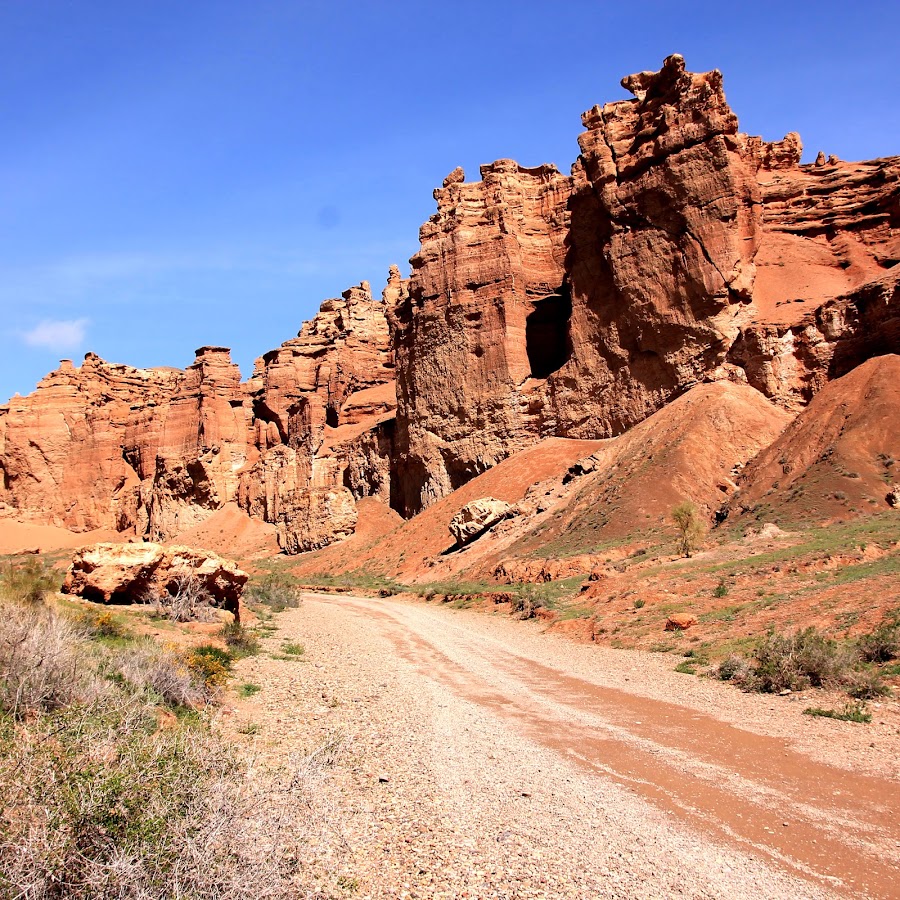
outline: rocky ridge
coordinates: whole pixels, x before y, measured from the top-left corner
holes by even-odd
[[[243,384],[226,348],[204,347],[186,370],[129,368],[88,355],[79,370],[66,361],[29,395],[0,408],[0,515],[83,530],[107,526],[160,541],[201,523],[229,502],[277,528],[279,543],[288,553],[320,548],[355,532],[358,500],[371,496],[411,517],[510,456],[549,437],[589,440],[619,436],[704,381],[748,385],[791,413],[799,412],[823,386],[874,356],[900,352],[900,157],[851,164],[821,154],[813,165],[800,165],[802,145],[796,133],[772,143],[741,133],[718,71],[692,74],[675,54],[656,72],[640,72],[621,81],[633,98],[594,107],[583,115],[578,158],[567,176],[550,164],[529,168],[507,159],[483,166],[477,183],[456,168],[435,192],[437,211],[422,227],[408,280],[393,266],[380,303],[364,283],[327,302],[297,336],[260,358],[250,379]]]

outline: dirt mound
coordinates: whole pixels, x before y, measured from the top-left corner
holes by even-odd
[[[766,521],[825,520],[887,509],[886,495],[900,476],[900,356],[888,355],[870,359],[843,377],[826,385],[783,434],[748,466],[741,479],[740,491],[729,502],[729,514]]]
[[[234,503],[228,503],[199,524],[179,532],[168,544],[185,544],[242,559],[252,559],[274,555],[279,552],[275,526],[249,516]]]
[[[74,532],[59,526],[28,523],[2,518],[0,522],[0,555],[20,553],[35,550],[45,553],[51,553],[64,549],[70,549],[101,541],[115,541],[123,539],[123,535],[111,529],[102,529],[86,532]]]
[[[509,556],[565,556],[587,552],[637,534],[643,542],[669,534],[671,509],[686,498],[694,502],[709,519],[735,489],[738,470],[778,436],[792,417],[749,386],[726,383],[699,385],[621,437],[605,442],[601,450],[573,471],[586,473],[573,476],[568,488],[509,550]]]
[[[552,477],[560,478],[570,465],[602,446],[604,442],[550,438],[512,456],[428,508],[411,520],[405,521],[375,501],[361,502],[357,535],[339,545],[301,557],[295,569],[298,573],[342,572],[362,568],[379,574],[408,579],[422,576],[428,561],[434,560],[453,547],[454,541],[449,532],[449,521],[469,502],[488,496],[514,504],[521,501],[531,486]],[[363,537],[377,531],[379,521],[384,526],[393,520],[400,525],[381,537]]]

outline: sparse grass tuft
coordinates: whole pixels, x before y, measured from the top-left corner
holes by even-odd
[[[4,560],[0,566],[0,598],[11,602],[28,605],[42,605],[46,594],[59,590],[61,581],[57,573],[45,566],[42,560],[34,555],[24,559],[18,558]]]
[[[219,636],[225,643],[234,658],[242,658],[258,654],[260,650],[260,644],[259,639],[255,633],[236,621],[227,623],[220,629]]]
[[[863,703],[858,702],[854,703],[848,703],[839,710],[814,707],[809,707],[803,710],[803,714],[814,717],[824,717],[844,721],[860,723],[869,723],[872,719],[871,713],[867,711]]]
[[[274,612],[281,612],[289,608],[298,608],[302,601],[302,592],[298,578],[287,572],[272,570],[261,577],[252,579],[245,591],[245,600],[252,604],[260,604],[267,607]]]

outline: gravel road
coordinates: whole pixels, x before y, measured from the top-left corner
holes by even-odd
[[[344,752],[320,783],[322,826],[310,846],[309,868],[325,896],[447,898],[716,898],[897,897],[900,862],[899,722],[894,703],[877,706],[871,727],[801,716],[810,699],[749,696],[724,685],[672,672],[672,657],[599,648],[541,633],[541,625],[396,599],[308,595],[301,608],[280,614],[277,633],[264,642],[269,653],[241,661],[238,679],[263,688],[250,700],[235,700],[226,711],[227,727],[267,758],[282,761],[331,741]],[[277,658],[285,640],[304,645],[301,659]]]

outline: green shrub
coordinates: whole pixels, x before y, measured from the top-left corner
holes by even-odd
[[[302,656],[305,652],[305,648],[301,643],[289,641],[284,641],[281,646],[281,653],[287,656]]]
[[[267,606],[275,612],[280,612],[286,609],[299,607],[302,601],[302,592],[299,581],[296,577],[288,573],[272,571],[257,580],[253,580],[245,591],[245,597],[248,602],[261,604]]]
[[[863,704],[858,702],[856,703],[848,703],[840,710],[820,708],[818,707],[809,707],[803,710],[803,714],[815,717],[823,717],[846,721],[861,723],[867,723],[871,722],[872,717]]]
[[[900,652],[900,628],[895,622],[889,622],[881,625],[871,632],[863,635],[858,640],[859,651],[862,658],[867,661],[876,663],[887,662],[896,658]]]
[[[717,598],[723,598],[728,595],[729,589],[728,585],[724,579],[721,579],[716,587],[713,591],[713,596]]]
[[[79,632],[85,636],[99,638],[121,638],[126,636],[127,630],[109,609],[97,609],[93,607],[86,607],[73,614],[73,620]]]
[[[209,691],[222,686],[226,683],[232,667],[233,658],[229,652],[210,643],[192,648],[187,657],[187,664],[190,669],[202,682]]]

